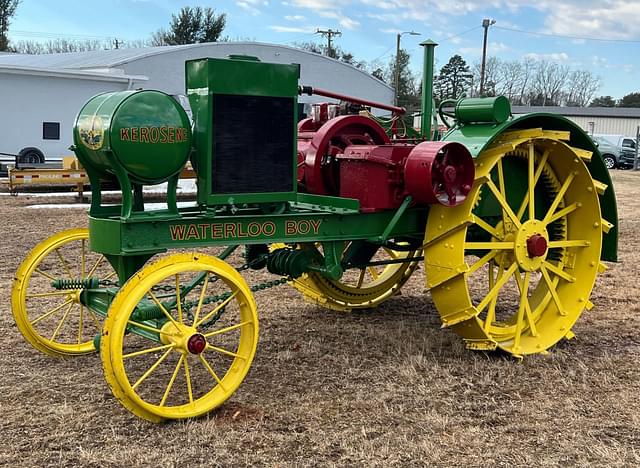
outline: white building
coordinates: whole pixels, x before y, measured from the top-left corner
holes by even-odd
[[[71,152],[67,149],[72,143],[72,129],[75,116],[85,102],[94,95],[103,92],[140,88],[160,90],[172,95],[185,94],[184,74],[185,61],[206,57],[222,58],[235,54],[253,55],[265,62],[278,63],[297,63],[301,65],[300,84],[312,86],[387,104],[393,104],[393,89],[365,72],[345,63],[309,52],[285,46],[248,42],[223,42],[190,45],[108,50],[42,55],[8,54],[0,55],[0,153],[15,154],[43,155],[48,159],[57,159]],[[314,96],[299,96],[300,103],[324,101],[329,99]]]
[[[553,107],[531,106],[513,106],[512,111],[514,115],[530,113],[548,113],[559,114],[573,121],[589,134],[615,134],[633,137],[635,138],[638,126],[640,126],[640,108],[619,108],[597,107]]]

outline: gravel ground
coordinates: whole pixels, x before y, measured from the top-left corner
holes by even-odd
[[[239,391],[217,411],[197,420],[156,425],[135,418],[113,398],[104,379],[98,355],[69,359],[54,359],[37,352],[22,338],[10,314],[11,280],[20,262],[38,241],[62,229],[87,226],[85,210],[59,209],[25,210],[26,206],[38,203],[69,203],[62,197],[0,196],[4,240],[0,245],[0,285],[5,291],[0,303],[0,408],[2,412],[0,466],[142,466],[249,465],[288,466],[325,465],[550,466],[569,465],[627,466],[640,464],[640,303],[636,289],[640,231],[640,172],[613,171],[620,212],[620,261],[599,278],[592,297],[595,308],[585,313],[574,328],[577,339],[557,345],[547,356],[526,357],[521,363],[503,355],[468,352],[454,333],[440,329],[438,315],[424,289],[422,270],[417,271],[400,294],[373,311],[348,313],[326,311],[303,301],[297,292],[286,286],[257,295],[261,326],[260,344],[252,369]]]

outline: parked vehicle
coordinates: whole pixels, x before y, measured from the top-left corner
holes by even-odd
[[[620,158],[622,151],[619,147],[616,146],[607,139],[601,136],[593,136],[592,138],[597,145],[599,150],[602,155],[605,164],[607,169],[611,169],[619,167],[620,163]]]

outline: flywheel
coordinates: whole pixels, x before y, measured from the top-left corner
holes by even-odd
[[[468,347],[474,349],[501,349],[517,356],[543,352],[563,338],[573,338],[571,328],[584,310],[593,307],[589,300],[598,271],[605,269],[600,260],[603,233],[612,226],[601,218],[598,194],[604,192],[606,185],[593,180],[585,163],[592,154],[568,145],[569,133],[529,129],[504,133],[476,159],[476,180],[465,202],[454,208],[434,206],[429,214],[424,243],[426,282],[443,322],[464,338]]]

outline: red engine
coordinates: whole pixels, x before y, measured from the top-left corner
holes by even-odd
[[[359,115],[347,115],[331,118],[333,111],[329,104],[318,105],[313,117],[301,121],[298,126],[298,181],[300,190],[315,194],[354,198],[360,201],[362,211],[373,211],[397,208],[409,194],[416,204],[440,204],[454,206],[463,202],[470,190],[474,179],[474,166],[472,156],[464,145],[454,142],[437,141],[420,143],[416,145],[401,143],[393,144],[381,126],[371,118]]]

